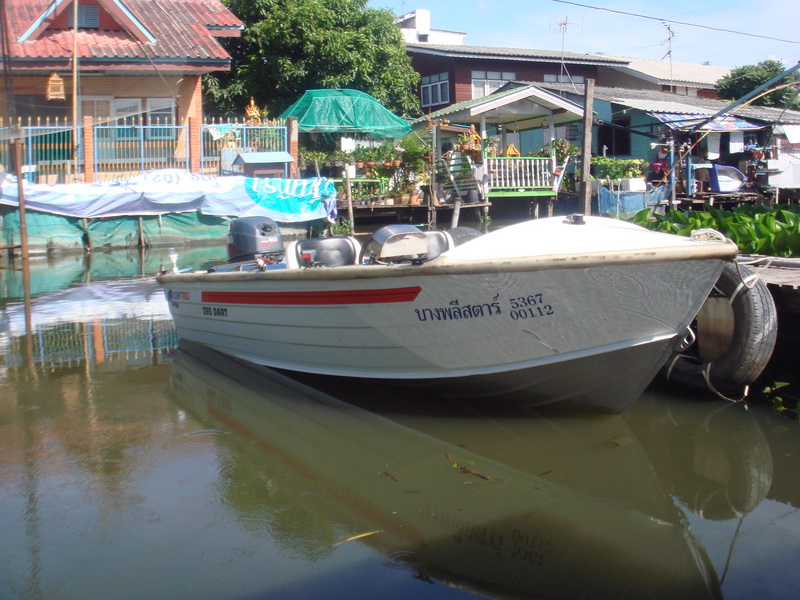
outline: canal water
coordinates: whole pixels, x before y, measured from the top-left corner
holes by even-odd
[[[191,346],[180,346],[153,274],[171,265],[166,251],[77,256],[56,262],[34,261],[30,306],[23,303],[19,271],[1,271],[0,346],[0,600],[116,600],[153,598],[198,600],[416,598],[422,599],[491,598],[637,599],[656,598],[795,599],[800,585],[800,433],[798,425],[764,403],[731,404],[709,395],[654,384],[626,414],[612,416],[561,414],[465,403],[366,384],[336,384],[325,378],[292,378]],[[223,261],[218,249],[181,252],[180,266]]]

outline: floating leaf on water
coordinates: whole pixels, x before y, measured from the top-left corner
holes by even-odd
[[[333,544],[332,543],[332,547],[336,547],[347,542],[354,541],[360,539],[379,533],[383,532],[383,530],[376,530],[374,531],[366,532],[361,534],[355,535],[338,541]]]

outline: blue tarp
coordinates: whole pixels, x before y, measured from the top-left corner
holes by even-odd
[[[43,185],[24,183],[25,205],[31,210],[67,217],[88,219],[131,216],[162,215],[173,213],[198,212],[205,215],[222,217],[265,216],[279,222],[296,223],[325,218],[336,219],[336,192],[333,180],[322,178],[298,179],[254,178],[240,176],[206,177],[179,170],[154,170],[119,183]],[[16,178],[6,175],[0,187],[0,204],[18,207]]]
[[[673,130],[690,130],[710,116],[695,114],[650,112],[649,114],[659,120]],[[704,131],[708,130],[713,131],[734,131],[758,129],[764,127],[733,116],[726,115],[717,118],[701,127],[700,130]]]
[[[600,187],[599,198],[599,214],[629,217],[646,208],[654,206],[667,200],[670,189],[668,184],[651,188],[644,192],[628,192],[612,191],[604,187]]]

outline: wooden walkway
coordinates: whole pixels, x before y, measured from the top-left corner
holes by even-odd
[[[766,284],[772,295],[778,310],[785,313],[800,314],[800,258],[782,258],[758,256],[745,256],[740,258],[740,262],[752,271],[756,272]]]

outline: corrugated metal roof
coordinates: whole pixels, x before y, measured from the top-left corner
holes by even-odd
[[[242,22],[217,0],[125,0],[124,6],[131,12],[155,39],[154,43],[136,41],[125,30],[80,30],[78,34],[78,57],[83,70],[94,64],[108,70],[131,70],[134,65],[153,62],[162,70],[209,71],[225,68],[231,58],[215,38],[241,28]],[[13,68],[31,70],[52,68],[72,59],[73,33],[71,29],[44,29],[37,39],[19,42],[19,37],[47,10],[50,0],[6,0],[10,31],[10,48]]]
[[[431,119],[448,119],[460,124],[470,123],[476,124],[485,118],[487,123],[500,126],[513,123],[516,129],[522,130],[541,127],[551,116],[556,124],[582,119],[583,109],[572,101],[558,96],[531,83],[515,84],[483,97],[454,104],[413,121],[417,126]]]
[[[614,88],[596,86],[594,90],[595,100],[601,100],[650,112],[709,114],[709,116],[728,106],[732,102],[651,90]],[[800,111],[750,105],[735,108],[730,114],[741,118],[769,123],[800,124]],[[576,84],[537,83],[538,86],[544,89],[565,94],[577,102],[582,102],[585,86]]]
[[[238,154],[232,163],[233,165],[256,164],[275,163],[294,162],[294,159],[290,153],[283,151],[273,151],[271,152],[248,152]]]
[[[623,96],[615,97],[615,102],[634,108],[649,112],[672,113],[678,114],[683,113],[710,115],[714,114],[717,110],[684,102],[662,99],[657,99],[649,100],[626,98]]]
[[[717,81],[730,73],[731,69],[726,67],[697,64],[680,63],[660,60],[617,57],[629,63],[623,67],[613,67],[634,76],[644,76],[645,79],[649,79],[656,83],[663,84],[673,83],[677,85],[683,84],[711,86]]]
[[[533,60],[547,62],[560,62],[563,58],[566,62],[608,66],[625,65],[628,61],[624,59],[595,54],[585,54],[545,50],[480,46],[425,44],[406,44],[407,50],[412,53],[429,54],[452,57],[505,59],[514,60]]]
[[[706,115],[695,113],[669,113],[649,112],[647,113],[656,118],[670,128],[676,130],[690,130],[695,129],[698,125],[703,124],[699,129],[702,131],[737,131],[757,129],[765,127],[733,116],[725,115],[716,118],[710,122],[706,122]]]

